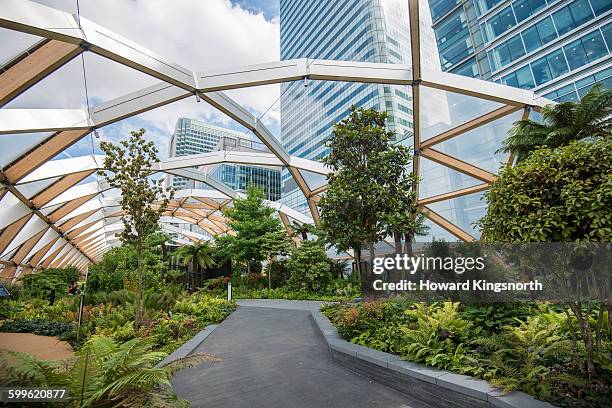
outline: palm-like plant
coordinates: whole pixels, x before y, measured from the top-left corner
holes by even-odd
[[[610,138],[612,133],[612,91],[605,88],[600,84],[595,84],[579,102],[566,102],[546,106],[541,110],[543,124],[529,119],[519,120],[510,131],[501,151],[511,154],[519,162],[525,159],[535,149],[542,146],[547,146],[553,148],[566,145],[573,141],[588,138]]]
[[[183,368],[192,367],[203,362],[214,362],[219,360],[211,355],[204,353],[199,353],[183,358],[162,366],[153,366],[160,360],[165,357],[166,353],[152,351],[156,341],[155,337],[145,338],[135,338],[119,345],[110,337],[93,336],[78,353],[79,359],[74,368],[72,377],[81,379],[81,384],[85,383],[83,406],[132,406],[136,407],[145,406],[188,406],[187,402],[178,398],[171,390],[170,380],[175,373]],[[87,370],[83,377],[83,372],[87,362]]]
[[[179,370],[197,365],[203,362],[216,362],[220,359],[206,353],[197,353],[164,365],[154,366],[158,361],[165,357],[166,353],[152,351],[156,341],[155,337],[133,339],[121,344],[116,343],[111,337],[93,336],[77,354],[75,359],[58,362],[37,360],[26,353],[0,351],[0,381],[5,385],[69,388],[71,399],[70,403],[61,406],[98,407],[182,407],[189,406],[188,402],[177,397],[171,390],[170,381],[173,375]]]
[[[202,268],[211,268],[216,264],[213,258],[213,247],[208,242],[202,241],[193,244],[180,247],[177,251],[177,255],[183,262],[186,267],[191,264],[195,275],[200,276]],[[193,274],[192,277],[192,287],[193,283]]]

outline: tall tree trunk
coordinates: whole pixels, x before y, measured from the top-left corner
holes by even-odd
[[[397,231],[394,231],[393,234],[395,245],[395,251],[396,255],[397,255],[401,254],[402,250],[401,235],[401,233]]]
[[[135,302],[135,329],[141,328],[142,320],[142,308],[141,304],[142,296],[142,268],[141,255],[142,245],[139,237],[136,243],[137,269],[137,284]]]
[[[271,260],[269,260],[268,263],[268,289],[270,292],[271,288],[271,281],[272,283],[271,276]]]
[[[414,256],[413,255],[413,249],[412,245],[413,237],[411,234],[405,234],[405,253],[410,257]]]
[[[364,278],[362,275],[361,266],[361,253],[360,248],[353,248],[356,262],[356,269],[360,280],[363,284]]]
[[[371,285],[374,278],[373,271],[373,267],[375,255],[375,252],[374,243],[370,242],[369,244],[368,242],[369,262],[369,273],[366,280],[368,286],[368,290],[373,292],[371,293],[374,294],[373,289]]]

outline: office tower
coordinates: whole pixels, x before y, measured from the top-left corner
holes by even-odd
[[[174,132],[171,139],[169,157],[175,157],[210,152],[215,149],[221,137],[231,137],[242,134],[238,132],[214,126],[189,118],[178,118]],[[169,176],[168,184],[176,189],[190,188],[194,188],[194,182],[181,177]]]
[[[409,63],[410,54],[408,16],[408,2],[404,0],[358,0],[320,1],[280,0],[280,13],[281,60],[301,58],[390,63],[398,64]],[[410,89],[406,87],[372,84],[314,81],[300,82],[282,84],[281,97],[281,141],[284,148],[292,155],[315,160],[325,156],[328,152],[324,144],[331,133],[333,125],[347,116],[351,105],[388,111],[389,117],[389,127],[397,132],[399,140],[409,140],[412,132],[412,106]],[[286,170],[283,174],[283,203],[304,212],[308,211],[305,199]],[[432,47],[424,47],[423,66],[434,67],[439,64],[436,52],[428,53]],[[422,31],[423,42],[429,41],[436,46],[430,24],[424,24]],[[306,181],[313,189],[321,184],[323,179],[313,174],[303,173]],[[422,7],[422,14],[429,20],[427,7]]]
[[[211,175],[231,188],[241,193],[245,193],[248,186],[252,184],[261,188],[264,192],[268,200],[273,201],[279,200],[281,196],[281,170],[277,167],[255,166],[251,165],[223,163],[215,166],[207,170]],[[248,136],[238,133],[233,136],[221,136],[214,151],[233,151],[259,153],[269,153],[269,150],[262,143],[251,140]]]
[[[612,1],[608,0],[448,0],[430,0],[429,3],[443,70],[497,82],[520,88],[531,89],[544,96],[557,101],[577,100],[596,82],[604,83],[608,88],[612,87]]]

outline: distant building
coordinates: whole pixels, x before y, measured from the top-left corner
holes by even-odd
[[[270,167],[236,164],[223,163],[208,170],[214,177],[236,191],[245,193],[248,186],[251,184],[258,186],[265,192],[267,200],[274,201],[279,200],[281,196],[281,171],[279,167]],[[263,144],[252,140],[243,134],[238,134],[233,136],[225,136],[221,137],[214,150],[217,151],[232,151],[266,153],[270,151]]]
[[[171,139],[169,157],[176,157],[209,152],[213,151],[221,137],[234,137],[243,133],[211,125],[189,118],[178,118],[174,133]],[[168,183],[176,189],[192,188],[195,185],[193,181],[180,177],[169,176]]]

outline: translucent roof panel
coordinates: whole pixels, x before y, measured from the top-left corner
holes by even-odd
[[[33,35],[10,30],[4,28],[0,28],[0,66],[5,65],[19,55],[23,53],[23,51],[31,47],[45,38]]]
[[[326,176],[316,173],[308,171],[303,170],[299,170],[300,173],[306,182],[306,183],[311,190],[314,190],[326,184],[327,182]]]
[[[483,192],[481,192],[452,199],[428,205],[429,208],[448,220],[463,230],[469,233],[477,239],[481,236],[481,230],[473,224],[484,216],[486,212],[486,202],[483,198]]]
[[[492,111],[504,106],[503,104],[483,99],[423,86],[420,89],[421,112],[420,110],[420,122],[421,140],[423,141],[470,121]]]
[[[60,179],[62,177],[55,177],[53,178],[47,179],[21,184],[16,185],[17,190],[27,198],[30,199],[37,194],[52,184]]]
[[[508,132],[515,122],[520,119],[523,113],[522,111],[517,111],[458,136],[445,141],[435,146],[434,148],[466,162],[493,173],[497,173],[501,165],[505,164],[509,155],[502,152],[497,152],[502,146]]]
[[[10,134],[6,134],[0,135],[0,167],[4,167],[20,157],[36,146],[50,137],[54,133],[50,132],[46,132],[42,133],[32,133]]]
[[[419,169],[421,181],[419,187],[419,198],[425,198],[435,196],[469,187],[475,186],[484,182],[482,181],[450,168],[421,157]]]
[[[19,108],[76,109],[86,107],[85,89],[81,57],[77,56],[37,83],[7,104],[5,108]],[[53,94],[52,98],[48,97]]]

